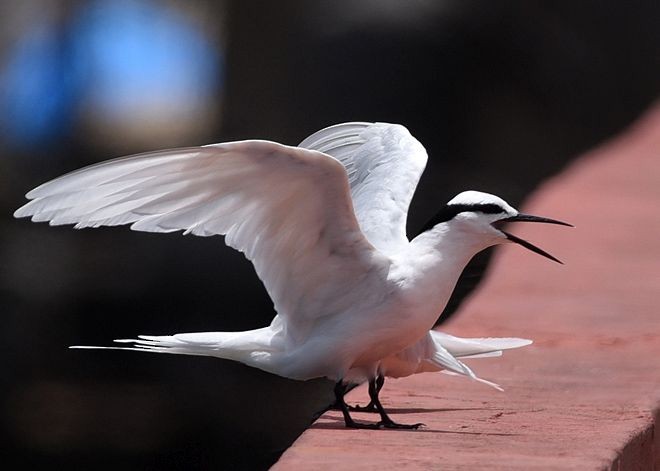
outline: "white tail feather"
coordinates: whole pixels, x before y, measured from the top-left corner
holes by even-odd
[[[208,356],[238,361],[251,366],[270,371],[272,353],[274,353],[274,330],[270,327],[250,331],[240,332],[213,332],[178,334],[166,336],[157,336],[141,335],[136,339],[117,339],[113,341],[122,344],[130,344],[130,346],[72,346],[68,348],[77,349],[122,350],[143,352],[203,356]]]

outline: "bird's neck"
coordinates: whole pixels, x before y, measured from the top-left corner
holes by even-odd
[[[457,266],[460,272],[471,258],[479,252],[492,245],[494,241],[490,240],[479,234],[464,230],[447,223],[437,225],[433,228],[422,233],[410,242],[409,247],[411,255],[424,259],[427,254],[430,266],[425,269],[439,269],[445,272],[449,266]],[[436,268],[434,264],[439,264]]]
[[[406,262],[409,268],[408,276],[409,284],[416,291],[427,299],[440,314],[447,302],[461,273],[472,257],[482,250],[492,245],[492,241],[486,241],[483,237],[463,231],[457,230],[448,224],[438,224],[432,229],[421,234],[411,241],[405,254]]]

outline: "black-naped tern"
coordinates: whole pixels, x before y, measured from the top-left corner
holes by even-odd
[[[473,377],[473,373],[443,346],[443,342],[458,342],[429,331],[444,308],[465,265],[478,252],[495,244],[513,242],[558,262],[553,256],[500,228],[505,222],[522,221],[569,225],[556,220],[521,214],[498,196],[470,190],[459,194],[443,207],[420,235],[409,241],[406,234],[407,210],[428,158],[425,149],[402,125],[357,122],[335,125],[317,132],[295,147],[258,139],[144,153],[88,166],[41,185],[26,195],[31,201],[15,212],[15,217],[31,217],[33,221],[49,221],[50,225],[73,224],[78,228],[130,224],[131,229],[152,232],[177,232],[202,236],[225,235],[226,244],[244,253],[251,260],[278,312],[269,326],[245,332],[203,332],[118,340],[133,345],[126,347],[104,347],[150,352],[212,356],[234,360],[284,377],[302,380],[326,376],[336,382],[335,393],[347,426],[359,428],[417,428],[420,424],[398,424],[391,420],[377,398],[384,375],[403,376],[420,371],[443,369]],[[354,422],[344,401],[347,384],[368,381],[371,398],[382,418],[377,424]],[[529,344],[522,339],[491,340],[491,345],[458,345],[473,356]]]

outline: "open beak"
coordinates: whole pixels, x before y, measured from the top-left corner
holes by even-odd
[[[574,227],[573,225],[560,221],[548,218],[519,213],[518,215],[496,221],[496,223],[513,222],[532,222],[552,224],[563,225],[563,226]],[[507,238],[507,239],[524,247],[536,253],[552,260],[558,263],[563,264],[560,260],[550,254],[530,243],[522,239],[502,230],[498,228]]]

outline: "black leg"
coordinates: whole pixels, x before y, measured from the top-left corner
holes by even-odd
[[[379,393],[384,383],[384,377],[378,376],[377,378],[373,379],[369,382],[369,393],[371,400],[381,417],[381,421],[377,424],[385,428],[408,429],[416,429],[424,425],[423,423],[409,424],[402,424],[394,422],[387,414],[382,405],[379,399]]]
[[[375,382],[377,395],[379,394],[384,385],[385,378],[384,375],[380,374],[376,377],[376,378]]]
[[[366,406],[362,406],[358,405],[353,406],[349,405],[348,407],[350,411],[375,413],[378,413],[379,411],[372,399]],[[377,392],[379,393],[383,386],[385,380],[384,376],[379,374],[376,379],[376,384]]]
[[[336,400],[336,404],[342,412],[345,422],[346,427],[350,428],[371,429],[376,429],[380,428],[379,424],[363,423],[355,422],[350,415],[348,406],[344,400],[344,396],[346,392],[346,384],[345,386],[341,380],[336,383],[334,390]]]

